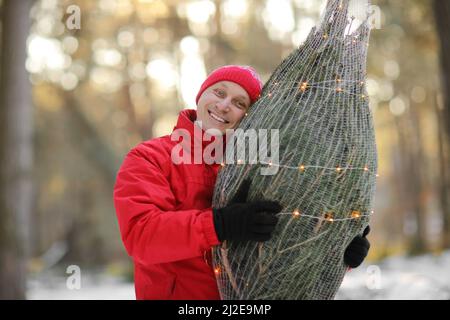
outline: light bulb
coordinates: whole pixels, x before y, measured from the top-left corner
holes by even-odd
[[[329,212],[324,214],[326,215],[324,216],[325,220],[329,222],[333,222],[334,221],[333,217],[333,213]]]
[[[356,218],[355,219],[360,217],[361,215],[362,214],[358,211],[352,211],[351,216],[352,218]]]
[[[308,82],[302,82],[301,87],[300,85],[300,89],[302,92],[306,91],[308,84]]]

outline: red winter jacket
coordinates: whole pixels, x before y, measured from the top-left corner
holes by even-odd
[[[123,242],[128,253],[134,261],[136,299],[220,299],[211,261],[211,248],[219,244],[213,223],[211,205],[214,186],[220,165],[216,164],[174,164],[171,159],[172,148],[180,142],[171,140],[173,134],[146,141],[138,145],[127,154],[117,176],[114,188],[114,203]],[[194,122],[196,118],[196,110],[187,109],[180,112],[175,129],[185,129],[192,135],[191,148],[194,144]],[[183,149],[189,146],[189,141],[184,140]],[[204,148],[211,142],[204,142],[200,145]]]

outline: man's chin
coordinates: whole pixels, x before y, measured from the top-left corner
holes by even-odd
[[[215,125],[217,124],[212,124],[208,122],[206,123],[204,123],[204,125],[203,130],[207,133],[212,136],[220,136],[224,135],[227,129],[229,129],[229,127],[228,125],[220,126]]]
[[[225,133],[226,128],[225,130],[224,128],[222,132],[222,129],[216,128],[210,128],[205,131],[205,133],[211,136],[223,136]]]

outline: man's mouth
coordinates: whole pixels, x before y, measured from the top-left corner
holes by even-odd
[[[226,124],[227,124],[230,122],[220,117],[208,110],[209,115],[214,119],[219,122]]]

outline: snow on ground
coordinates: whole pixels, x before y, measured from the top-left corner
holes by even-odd
[[[69,280],[69,285],[67,283],[72,274],[67,274],[67,276],[55,276],[54,273],[47,272],[31,278],[28,282],[27,299],[32,300],[135,300],[134,284],[106,274],[97,272],[86,274],[86,272],[81,273],[79,289],[74,283]]]
[[[360,299],[381,299],[385,300],[398,299],[411,299],[415,300],[424,299],[450,299],[450,250],[438,256],[428,255],[410,258],[401,256],[388,258],[376,264],[366,263],[359,267],[348,272],[336,297],[337,300]],[[50,300],[59,299],[64,300],[81,299],[92,300],[90,299],[105,300],[116,299],[120,300],[135,299],[134,284],[103,274],[82,274],[80,288],[70,290],[66,284],[68,276],[55,276],[50,273],[44,273],[29,280],[27,293],[28,299],[37,299]]]
[[[409,258],[401,256],[390,257],[375,265],[364,264],[358,268],[350,271],[346,276],[335,299],[359,299],[408,300],[450,299],[450,251],[447,251],[439,256],[434,256],[430,254],[416,257]]]

